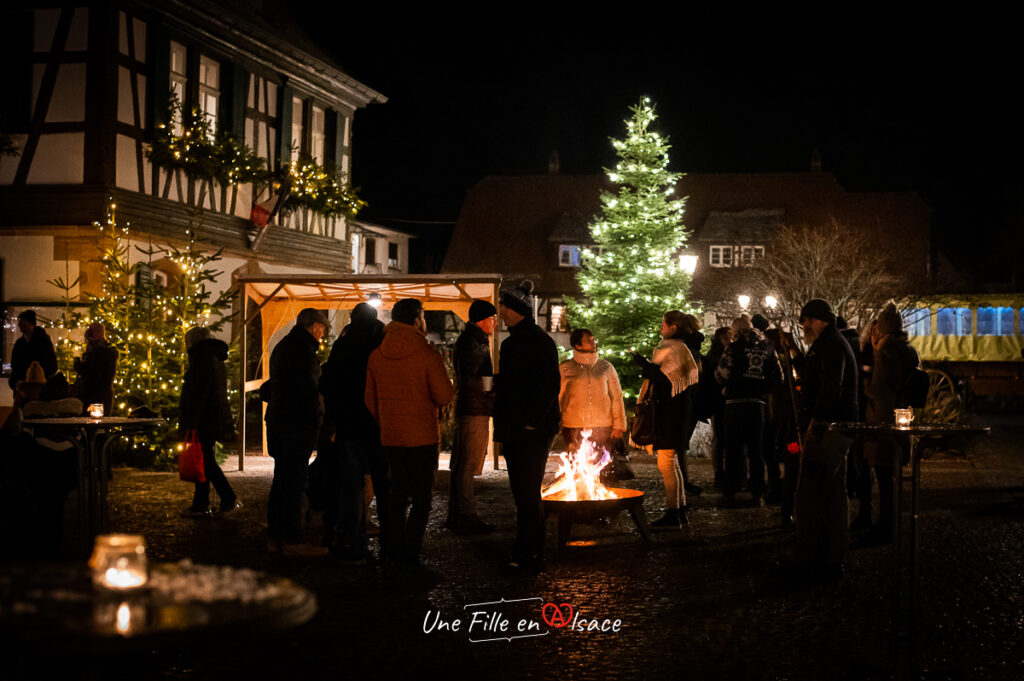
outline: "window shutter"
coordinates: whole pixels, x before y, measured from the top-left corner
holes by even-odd
[[[292,142],[291,138],[292,118],[292,108],[291,104],[294,94],[294,90],[286,85],[278,88],[279,95],[278,108],[278,126],[279,124],[278,137],[279,142],[278,149],[278,159],[283,163],[285,159],[290,158],[290,154]]]

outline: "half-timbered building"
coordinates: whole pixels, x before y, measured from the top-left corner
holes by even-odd
[[[356,111],[386,97],[347,75],[303,35],[284,2],[243,3],[232,0],[111,0],[98,3],[35,3],[29,8],[4,9],[4,96],[0,105],[0,133],[14,153],[0,156],[0,299],[9,320],[27,305],[43,308],[61,295],[45,281],[59,277],[80,281],[76,293],[97,293],[99,282],[94,221],[103,220],[109,203],[116,203],[118,220],[130,223],[133,237],[141,242],[182,245],[190,229],[212,250],[223,249],[223,288],[232,285],[228,274],[242,272],[353,272],[353,237],[373,231],[373,226],[303,208],[274,216],[261,232],[250,219],[254,206],[273,197],[278,188],[272,182],[234,184],[152,162],[150,145],[159,126],[182,126],[181,120],[172,116],[169,101],[207,118],[211,135],[227,130],[253,151],[268,172],[305,158],[328,170],[351,171],[353,122]],[[393,272],[407,256],[407,235],[392,239],[377,260]],[[6,362],[13,339],[10,321],[1,350]]]

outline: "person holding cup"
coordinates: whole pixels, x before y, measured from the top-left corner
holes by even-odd
[[[494,305],[485,300],[474,300],[469,309],[469,322],[456,341],[453,359],[456,381],[456,430],[450,465],[450,489],[446,527],[460,534],[477,534],[494,532],[496,526],[480,518],[477,513],[473,477],[481,474],[490,439],[490,419],[494,411],[493,368],[489,342],[497,323],[497,311]]]

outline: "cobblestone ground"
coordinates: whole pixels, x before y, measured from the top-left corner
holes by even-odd
[[[708,491],[690,501],[690,525],[683,531],[658,532],[651,544],[642,541],[625,513],[609,526],[577,525],[573,539],[581,543],[550,559],[547,571],[536,578],[505,579],[495,566],[511,545],[515,517],[504,471],[487,471],[479,484],[480,515],[499,524],[498,533],[480,538],[459,538],[442,529],[446,496],[436,492],[424,558],[441,576],[440,583],[429,585],[386,577],[375,567],[344,567],[326,559],[290,559],[263,553],[265,505],[272,471],[269,460],[250,456],[242,473],[232,459],[224,468],[246,507],[228,516],[198,521],[177,516],[190,500],[191,487],[170,474],[117,469],[110,500],[114,529],[145,534],[152,558],[248,566],[291,578],[315,592],[321,609],[312,621],[297,630],[258,639],[246,633],[199,648],[155,651],[140,661],[140,675],[166,679],[305,678],[312,672],[331,678],[421,677],[430,670],[452,678],[614,679],[619,678],[828,679],[888,678],[890,548],[852,550],[844,580],[822,585],[793,584],[784,568],[794,536],[779,527],[777,508],[720,508],[710,486],[712,474],[708,460],[692,460],[692,474]],[[922,475],[921,588],[918,662],[931,678],[1024,679],[1024,417],[984,416],[994,431],[959,455],[939,454],[926,461]],[[530,598],[528,604],[479,607],[508,614],[513,629],[522,615],[539,622],[544,636],[474,643],[470,639],[494,637],[479,624],[469,631],[471,604]],[[620,620],[619,631],[584,631],[546,626],[538,613],[545,602],[569,603],[582,619]],[[645,491],[648,516],[661,511],[660,477],[652,457],[637,455],[632,462],[638,478],[628,484]],[[461,631],[423,630],[427,616],[463,620]],[[549,548],[553,548],[556,527],[549,521]]]

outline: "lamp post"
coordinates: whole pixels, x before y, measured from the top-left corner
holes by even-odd
[[[741,310],[745,311],[748,310],[750,303],[750,296],[745,294],[741,294],[737,296],[737,300]]]

